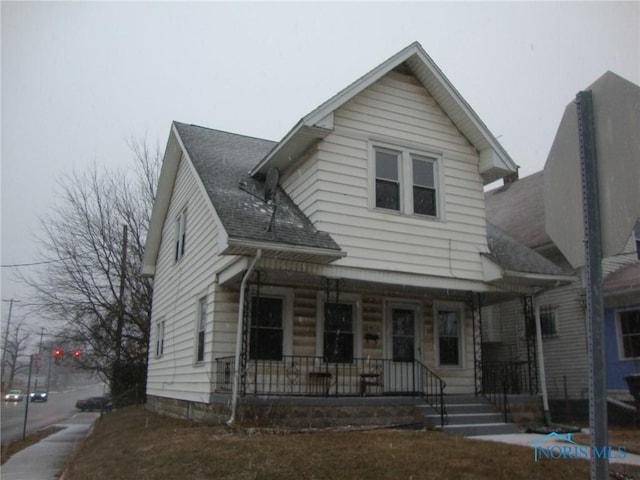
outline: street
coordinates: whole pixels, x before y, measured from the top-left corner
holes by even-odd
[[[80,411],[74,408],[76,401],[81,398],[101,395],[105,392],[105,388],[101,383],[76,389],[71,391],[61,392],[51,391],[47,402],[29,403],[27,429],[27,434],[34,432],[54,424],[60,423],[72,417]],[[1,440],[3,445],[22,438],[25,410],[27,398],[20,402],[10,402],[2,401],[1,408]]]

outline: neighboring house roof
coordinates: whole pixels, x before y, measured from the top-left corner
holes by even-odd
[[[478,151],[480,156],[479,170],[486,184],[517,171],[518,167],[487,127],[424,50],[418,42],[414,42],[351,84],[301,119],[273,150],[252,169],[251,174],[264,173],[271,167],[277,167],[282,172],[314,144],[331,133],[333,129],[333,112],[395,68],[401,67],[408,68],[424,86],[446,114],[461,132]]]
[[[487,221],[487,236],[489,252],[486,256],[503,269],[505,277],[522,275],[529,276],[533,279],[536,276],[563,276],[565,281],[572,280],[571,272],[567,272],[542,256],[524,245],[496,226]]]
[[[603,281],[604,295],[631,292],[640,292],[640,262],[624,266],[606,276]],[[640,297],[636,297],[638,303],[640,303]]]
[[[485,193],[485,203],[487,220],[511,235],[514,239],[530,248],[534,249],[551,244],[551,240],[545,231],[544,182],[544,173],[541,171],[528,176]]]

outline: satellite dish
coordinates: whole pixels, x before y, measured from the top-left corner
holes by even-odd
[[[265,191],[264,195],[265,197],[265,201],[271,200],[279,182],[279,171],[276,167],[271,167],[267,173],[265,183]]]

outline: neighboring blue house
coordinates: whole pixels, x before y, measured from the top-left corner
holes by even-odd
[[[604,281],[605,299],[605,329],[606,351],[607,388],[610,393],[625,396],[629,389],[624,377],[628,375],[640,373],[640,263],[635,263],[626,266],[606,277]],[[640,240],[640,235],[636,227],[636,239]]]

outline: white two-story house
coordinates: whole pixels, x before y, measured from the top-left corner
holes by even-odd
[[[356,423],[367,404],[379,398],[424,399],[440,409],[443,395],[482,393],[480,306],[524,295],[568,279],[562,270],[486,222],[483,185],[517,172],[516,164],[420,45],[414,42],[302,118],[279,143],[176,122],[172,123],[144,256],[144,272],[154,277],[152,328],[147,387],[148,406],[162,412],[196,418],[235,419],[295,416],[304,405],[304,418],[332,415],[324,406]]]

